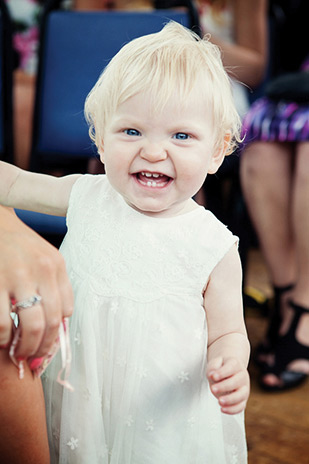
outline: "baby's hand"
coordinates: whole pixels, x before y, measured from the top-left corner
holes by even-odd
[[[250,381],[248,371],[240,361],[236,358],[225,358],[219,357],[209,361],[207,371],[207,377],[209,381],[211,391],[218,400],[221,407],[221,412],[228,414],[236,414],[244,410],[249,396],[250,386]]]

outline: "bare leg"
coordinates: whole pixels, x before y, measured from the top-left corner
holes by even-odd
[[[295,167],[293,188],[292,195],[292,216],[294,235],[297,269],[297,276],[292,295],[293,301],[297,304],[309,309],[309,288],[308,284],[309,278],[309,193],[309,142],[298,144],[295,154]],[[297,340],[305,346],[309,346],[309,314],[303,314],[298,325],[295,336]],[[279,334],[284,335],[289,328],[294,314],[293,310],[286,306],[283,316],[283,322]],[[309,373],[309,360],[296,360],[289,364],[288,369],[298,371],[305,373]],[[271,373],[263,377],[263,382],[268,385],[281,385],[280,379]]]
[[[35,77],[27,74],[20,70],[16,70],[14,74],[14,130],[15,136],[14,140],[15,148],[15,164],[24,169],[28,169],[29,165],[31,145],[33,109],[34,105],[35,81]]]
[[[265,142],[255,142],[248,146],[241,158],[241,182],[246,204],[258,237],[260,245],[268,267],[273,285],[280,287],[291,284],[296,279],[296,268],[290,216],[290,204],[292,173],[292,166],[291,145]]]
[[[293,298],[294,302],[309,309],[309,238],[309,145],[309,141],[298,144],[296,152],[295,177],[293,191],[292,216],[296,249],[297,269],[297,279],[295,287],[293,291]],[[303,344],[309,346],[309,314],[304,314],[300,321],[296,335],[297,340]],[[290,366],[303,372],[309,372],[309,362],[299,361]],[[292,314],[288,313],[282,328],[283,334],[288,328]]]
[[[1,419],[0,442],[0,450],[1,462],[13,464],[47,464],[50,462],[46,426],[44,400],[40,379],[34,377],[28,368],[25,369],[25,378],[21,380],[18,377],[18,371],[9,358],[7,350],[0,349],[0,415]]]
[[[296,153],[295,180],[293,194],[293,206],[292,213],[296,250],[297,262],[298,266],[297,270],[298,276],[296,285],[294,291],[294,301],[306,307],[309,307],[309,226],[309,142],[304,142],[298,145]]]
[[[287,144],[257,142],[250,145],[242,155],[240,169],[243,192],[252,221],[258,236],[260,246],[267,265],[272,283],[275,287],[284,288],[296,281],[296,264],[294,252],[290,210],[292,178],[292,146]],[[282,293],[276,292],[276,298],[275,305],[269,319],[267,330],[262,341],[257,348],[255,355],[257,362],[271,364],[274,360],[273,351],[278,335],[281,318],[284,307],[283,302],[288,296],[287,292]]]

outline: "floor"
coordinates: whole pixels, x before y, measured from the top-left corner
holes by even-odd
[[[251,361],[249,367],[251,379],[251,393],[246,412],[246,424],[249,460],[249,464],[309,464],[309,379],[305,384],[290,392],[278,393],[266,393],[259,388],[257,381],[258,371]],[[268,297],[271,297],[271,289],[262,256],[258,250],[252,249],[249,254],[248,267],[245,280],[245,285],[255,288]],[[266,319],[261,310],[254,309],[246,307],[245,311],[246,323],[251,344],[252,351],[263,335],[266,325]]]

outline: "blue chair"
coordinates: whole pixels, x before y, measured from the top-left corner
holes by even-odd
[[[89,158],[96,156],[96,150],[89,137],[87,124],[84,118],[83,109],[86,97],[106,65],[124,44],[137,37],[158,31],[170,20],[176,21],[189,28],[198,27],[198,16],[193,4],[188,0],[182,0],[182,8],[163,9],[146,12],[129,11],[91,12],[68,11],[59,9],[62,3],[58,0],[52,0],[47,2],[42,15],[39,60],[34,117],[33,139],[30,164],[30,169],[39,172],[47,172],[60,170],[65,173],[86,172]],[[53,216],[42,219],[45,231],[46,225],[52,233],[55,226],[55,220]],[[33,223],[33,218],[23,212],[23,219],[41,233],[39,222]]]
[[[31,169],[41,171],[61,168],[68,172],[85,171],[88,159],[94,156],[96,152],[89,138],[87,125],[84,119],[83,110],[85,98],[106,65],[125,43],[137,37],[160,30],[166,22],[171,19],[191,28],[192,13],[187,9],[179,10],[173,9],[144,12],[129,11],[91,12],[65,11],[57,9],[60,0],[53,0],[48,3],[43,15],[41,34],[41,42],[34,120],[34,129],[31,159]]]

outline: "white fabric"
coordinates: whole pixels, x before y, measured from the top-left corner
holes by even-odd
[[[51,445],[52,463],[79,464],[242,464],[247,462],[243,415],[228,416],[221,413],[217,401],[211,393],[206,379],[207,331],[205,313],[203,307],[203,289],[212,270],[237,240],[211,213],[200,207],[184,215],[172,218],[154,218],[143,215],[131,208],[111,186],[104,175],[95,176],[85,175],[78,180],[72,190],[68,214],[68,233],[61,248],[75,292],[75,309],[70,326],[73,362],[70,381],[75,389],[73,393],[62,388],[54,381],[59,369],[57,359],[49,366],[44,381],[49,434]]]

